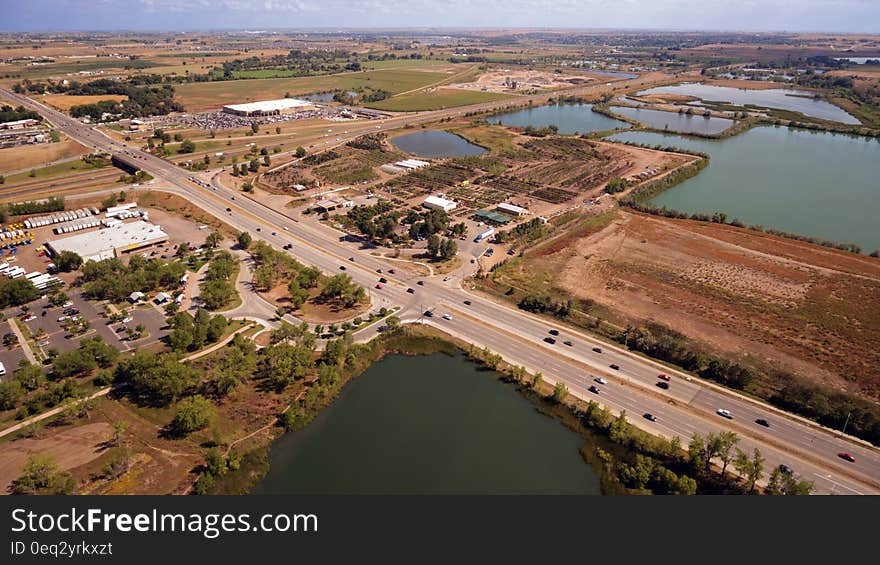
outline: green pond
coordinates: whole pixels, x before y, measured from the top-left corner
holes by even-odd
[[[462,356],[437,354],[424,356],[388,356],[348,385],[337,400],[304,429],[281,437],[271,448],[269,473],[255,489],[254,494],[600,494],[598,477],[578,452],[584,440],[554,419],[537,411],[535,405],[510,386],[499,381],[496,373],[481,370]]]
[[[880,145],[877,139],[778,127],[758,127],[738,135],[720,140],[704,140],[675,135],[638,131],[617,133],[607,139],[654,145],[669,145],[708,153],[711,158],[708,166],[694,177],[654,197],[650,203],[689,212],[723,212],[750,225],[757,224],[799,234],[860,245],[865,253],[880,248]]]

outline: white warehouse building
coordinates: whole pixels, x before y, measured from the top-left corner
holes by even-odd
[[[424,208],[442,210],[446,212],[449,212],[457,207],[457,203],[447,199],[432,195],[427,197],[423,203]]]
[[[525,208],[521,207],[508,203],[500,203],[497,207],[498,210],[512,215],[520,217],[528,215],[529,211]]]
[[[311,101],[289,98],[280,99],[240,104],[227,105],[223,106],[223,112],[241,116],[254,117],[290,114],[302,111],[313,109],[315,105]]]
[[[157,225],[140,220],[132,222],[119,224],[97,230],[70,236],[65,238],[47,241],[46,246],[52,256],[56,256],[61,252],[66,250],[76,253],[86,261],[92,260],[96,261],[119,256],[125,253],[167,241],[169,236]]]

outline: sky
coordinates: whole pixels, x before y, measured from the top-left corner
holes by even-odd
[[[182,30],[241,29],[331,29],[417,27],[542,28],[770,31],[813,31],[861,33],[880,33],[880,0],[0,0],[0,31]]]

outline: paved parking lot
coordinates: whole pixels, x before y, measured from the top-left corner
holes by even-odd
[[[89,321],[91,325],[86,334],[74,335],[64,329],[63,320],[59,321],[68,307],[50,305],[47,299],[39,299],[29,304],[29,312],[36,317],[24,322],[34,337],[42,328],[43,334],[32,347],[36,356],[40,350],[44,352],[54,349],[61,353],[77,349],[82,338],[100,336],[104,341],[123,351],[129,350],[152,343],[165,337],[168,331],[164,314],[161,310],[150,305],[143,305],[129,308],[128,316],[133,319],[127,323],[119,322],[111,325],[103,315],[103,304],[87,301],[78,291],[67,291],[72,307],[79,310],[78,316]],[[0,359],[6,367],[9,374],[18,366],[19,360],[25,358],[20,344],[10,348],[0,346]],[[117,331],[120,327],[128,326],[133,328],[142,323],[146,329],[146,337],[133,341],[129,341],[124,331]],[[9,332],[9,319],[20,316],[22,312],[20,306],[3,311],[6,318],[1,335]]]

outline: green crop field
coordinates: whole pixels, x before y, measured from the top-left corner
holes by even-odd
[[[367,105],[372,108],[389,111],[416,111],[435,110],[453,107],[464,106],[514,97],[508,94],[452,89],[443,89],[430,92],[418,92],[391,98]]]
[[[391,59],[387,60],[367,61],[360,61],[362,69],[373,70],[378,69],[401,68],[419,68],[423,67],[454,66],[449,61],[432,59]]]
[[[404,92],[426,86],[443,80],[447,75],[443,73],[404,69],[382,69],[378,70],[309,77],[256,79],[184,84],[176,87],[176,98],[186,107],[187,111],[196,111],[220,107],[226,104],[282,98],[285,94],[300,95],[337,89],[353,89],[365,87],[384,90],[394,93]]]

